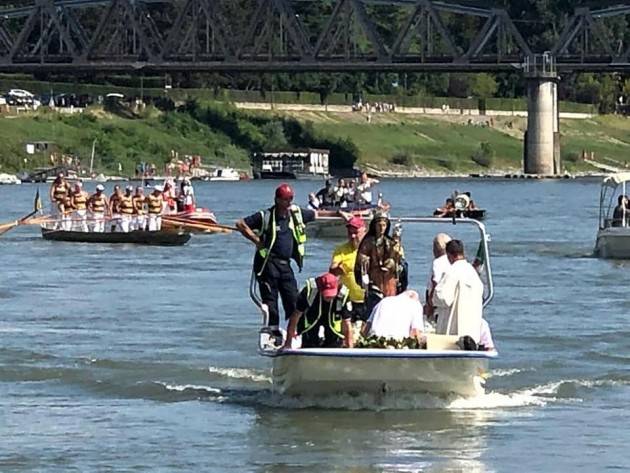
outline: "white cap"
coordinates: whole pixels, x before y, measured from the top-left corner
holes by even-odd
[[[162,185],[155,185],[154,188],[154,190],[159,192],[163,192],[164,188]]]
[[[104,187],[102,184],[98,184],[96,187],[96,190],[99,191],[104,191],[105,188]]]

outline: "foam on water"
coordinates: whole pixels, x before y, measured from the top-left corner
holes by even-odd
[[[207,370],[211,373],[223,377],[241,380],[245,380],[260,383],[271,383],[271,379],[269,375],[255,370],[240,368],[223,368],[210,366]]]

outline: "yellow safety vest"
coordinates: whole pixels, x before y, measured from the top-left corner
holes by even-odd
[[[302,213],[300,207],[296,205],[291,205],[289,209],[289,228],[292,232],[295,244],[293,256],[297,263],[300,270],[302,269],[305,251],[306,233],[306,227],[303,221]],[[260,212],[263,220],[261,230],[255,232],[264,240],[264,247],[258,250],[258,254],[264,259],[261,267],[257,274],[259,277],[262,273],[270,256],[270,251],[274,244],[276,239],[276,230],[275,205],[268,210]]]
[[[298,333],[303,334],[309,331],[318,324],[322,316],[322,305],[324,301],[317,287],[315,278],[309,278],[306,282],[308,308],[303,315],[303,329]],[[341,312],[346,303],[348,303],[349,291],[345,286],[341,286],[340,290],[334,300],[330,303],[327,318],[327,323],[331,330],[339,337],[343,337]],[[315,315],[310,312],[317,297],[319,297],[319,309],[314,319],[309,320],[309,316]]]

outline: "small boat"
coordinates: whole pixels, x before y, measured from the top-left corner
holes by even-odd
[[[12,185],[21,184],[22,181],[16,176],[12,174],[0,173],[0,185]]]
[[[307,225],[307,235],[311,237],[324,238],[342,238],[346,236],[345,222],[337,218],[319,218]],[[349,208],[325,207],[321,210],[329,210],[334,211],[341,210],[363,218],[367,227],[372,219],[373,214],[380,207],[371,206],[361,206]]]
[[[260,333],[258,353],[272,361],[272,386],[274,391],[291,396],[297,395],[352,394],[371,393],[378,394],[404,392],[409,393],[430,393],[442,396],[447,395],[473,396],[483,393],[490,361],[498,357],[497,351],[473,351],[459,349],[455,342],[457,336],[427,335],[428,349],[334,348],[313,348],[279,349],[270,344],[266,322],[266,309],[256,294],[253,277],[250,295],[263,314],[263,328]],[[471,219],[457,220],[457,225],[466,224],[477,228],[481,238],[481,244],[486,256],[482,279],[486,288],[484,299],[484,308],[488,305],[493,296],[492,274],[488,249],[488,237],[482,223]],[[407,227],[412,224],[444,224],[444,220],[430,217],[400,218]]]
[[[202,180],[207,181],[237,181],[241,180],[241,176],[238,171],[234,169],[229,167],[223,168],[216,168],[206,176],[203,177]]]
[[[630,179],[630,172],[611,174],[605,178],[601,185],[599,212],[599,225],[594,252],[597,257],[615,259],[630,259],[630,211],[628,207],[626,192],[627,183]]]
[[[70,242],[93,243],[128,244],[134,244],[164,246],[179,246],[183,245],[189,241],[191,237],[191,233],[185,232],[155,231],[150,232],[146,231],[137,230],[129,232],[89,232],[57,230],[41,228],[42,236],[46,240]]]
[[[444,218],[466,218],[480,221],[485,219],[486,214],[486,210],[475,207],[468,192],[461,194],[456,191],[452,195],[452,197],[447,199],[447,204],[451,203],[452,207],[450,207],[447,214],[443,215],[444,210],[439,208],[434,211],[433,216]]]

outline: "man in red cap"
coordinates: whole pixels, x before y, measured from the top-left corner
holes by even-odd
[[[299,294],[297,300],[296,308],[290,318],[284,348],[291,348],[293,339],[300,334],[302,338],[302,348],[321,348],[352,347],[353,343],[351,319],[352,304],[349,300],[347,287],[340,286],[337,277],[331,273],[324,273],[318,277],[308,279],[305,286]],[[323,326],[323,338],[320,337],[320,330]]]
[[[339,277],[343,285],[347,287],[349,291],[349,297],[353,307],[352,316],[352,322],[359,320],[365,322],[369,314],[365,315],[364,310],[364,305],[365,291],[356,281],[354,274],[354,270],[359,246],[366,233],[366,228],[364,220],[359,216],[353,216],[346,224],[347,234],[348,240],[344,243],[337,246],[334,250],[329,271],[333,274]]]
[[[273,335],[279,336],[279,319],[278,296],[281,297],[286,319],[294,312],[298,292],[296,278],[290,264],[292,258],[302,271],[306,237],[306,224],[316,219],[318,212],[313,210],[305,209],[293,204],[294,191],[288,184],[284,183],[276,188],[274,205],[268,209],[253,214],[237,222],[236,226],[243,236],[255,244],[257,249],[254,259],[254,270],[259,286],[260,296],[268,311],[268,323]],[[339,215],[339,213],[327,211],[324,215]]]

